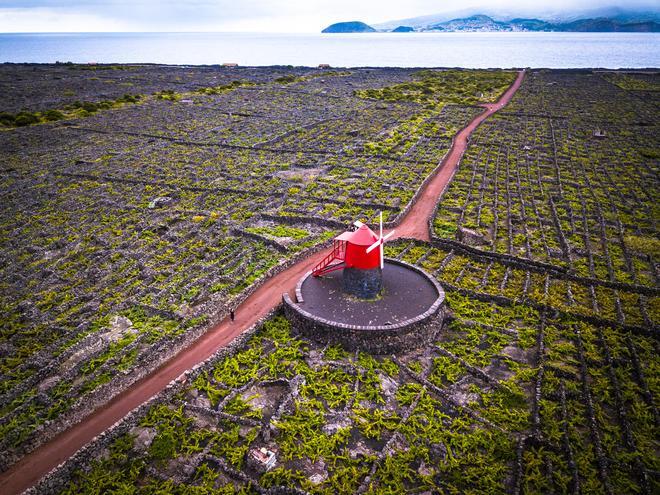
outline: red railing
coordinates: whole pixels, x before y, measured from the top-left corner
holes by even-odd
[[[346,245],[345,241],[339,241],[335,240],[333,243],[333,249],[325,258],[316,265],[312,271],[313,276],[319,276],[344,267],[345,253]],[[336,260],[340,262],[334,264],[330,264]]]

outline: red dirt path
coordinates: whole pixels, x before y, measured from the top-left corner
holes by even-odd
[[[0,495],[17,495],[37,483],[41,478],[130,412],[164,389],[170,382],[192,367],[202,362],[264,316],[281,302],[281,294],[293,290],[297,281],[328,253],[329,249],[310,256],[267,280],[237,308],[233,324],[227,318],[211,329],[196,341],[152,373],[112,399],[105,405],[26,456],[0,475]],[[396,228],[396,237],[409,237],[428,241],[430,237],[428,223],[439,197],[451,179],[467,146],[470,135],[482,121],[508,103],[521,84],[525,71],[521,71],[512,85],[496,103],[481,105],[487,108],[456,135],[452,148],[443,160],[439,171],[421,192],[417,202]]]
[[[515,81],[496,103],[480,105],[487,109],[477,116],[463,129],[455,137],[452,147],[443,160],[439,171],[421,193],[419,199],[402,221],[396,228],[396,233],[394,237],[406,237],[429,241],[430,237],[428,222],[434,210],[440,196],[448,184],[457,168],[460,160],[467,147],[469,138],[481,122],[507,104],[520,86],[524,77],[524,71],[520,71]]]

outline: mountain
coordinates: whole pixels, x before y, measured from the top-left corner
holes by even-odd
[[[504,22],[496,21],[491,17],[484,15],[474,15],[465,18],[455,19],[429,26],[427,29],[432,30],[436,30],[439,28],[446,31],[507,31],[511,30],[509,25]]]
[[[653,21],[631,22],[620,22],[616,20],[605,18],[597,19],[584,19],[558,25],[554,26],[556,31],[583,32],[660,32],[660,24]]]
[[[542,31],[547,29],[550,23],[537,19],[514,18],[510,22],[510,24],[517,26],[521,29],[518,30],[537,31]]]
[[[574,10],[569,12],[548,10],[540,11],[531,7],[525,7],[514,13],[501,9],[485,8],[480,10],[468,9],[441,14],[429,15],[381,23],[373,25],[380,31],[389,31],[398,26],[410,26],[416,31],[552,31],[577,32],[658,32],[660,28],[660,10],[653,11],[616,7],[603,7],[594,9]]]
[[[391,32],[397,33],[401,33],[414,32],[414,28],[413,28],[409,26],[405,26],[401,25],[392,30]]]
[[[460,10],[454,11],[448,13],[427,15],[410,18],[396,20],[375,24],[372,25],[378,30],[389,31],[399,26],[408,26],[417,29],[423,28],[427,26],[436,24],[458,18],[466,17],[478,13],[473,9],[464,9]]]
[[[362,22],[358,21],[351,21],[347,22],[343,22],[335,23],[322,30],[322,33],[356,33],[377,32],[374,28]]]
[[[538,19],[532,19],[516,18],[509,21],[498,21],[486,15],[475,15],[469,17],[451,20],[427,26],[417,30],[424,31],[435,31],[440,30],[452,32],[462,31],[473,32],[520,31],[549,31],[572,32],[660,32],[660,23],[650,20],[642,20],[635,22],[630,22],[626,19],[620,20],[608,18],[582,19],[566,22],[554,23]]]
[[[555,24],[569,23],[574,21],[588,19],[597,19],[608,18],[623,24],[630,23],[645,22],[649,21],[660,22],[660,11],[657,10],[653,11],[628,8],[628,9],[615,6],[611,6],[592,9],[576,10],[566,13],[547,13],[545,16],[540,14],[533,16]]]

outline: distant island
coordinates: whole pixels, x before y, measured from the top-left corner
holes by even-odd
[[[328,33],[401,32],[522,32],[530,31],[557,32],[660,32],[660,14],[656,13],[633,14],[616,12],[616,15],[595,17],[556,19],[545,20],[536,18],[523,18],[519,17],[498,19],[493,16],[482,14],[477,14],[445,20],[433,20],[434,16],[427,16],[381,24],[378,29],[360,21],[343,22],[332,24],[321,32]]]
[[[341,22],[333,24],[329,26],[322,31],[324,33],[355,33],[376,32],[376,29],[368,25],[363,22],[357,21],[351,21],[347,22]]]

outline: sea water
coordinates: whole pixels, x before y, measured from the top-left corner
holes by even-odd
[[[633,68],[660,67],[660,33],[568,33],[520,32],[516,33],[374,33],[352,34],[194,33],[86,33],[0,34],[0,62],[65,62],[193,64],[217,64],[232,62],[248,66],[281,65],[314,66],[325,63],[338,67],[378,66],[496,68],[526,67],[569,68],[593,67],[612,68]]]

